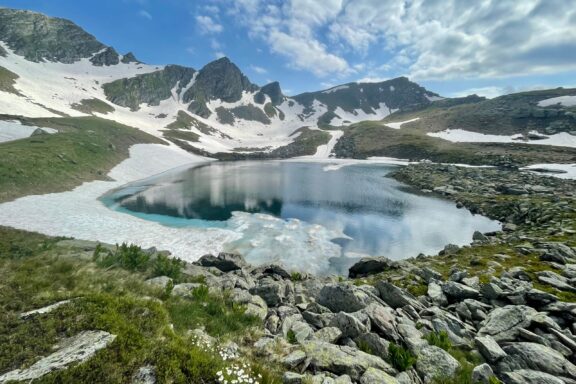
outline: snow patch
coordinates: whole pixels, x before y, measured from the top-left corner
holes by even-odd
[[[339,85],[341,86],[337,86],[324,91],[321,93],[328,94],[333,93],[338,91],[348,89],[349,87],[349,85]]]
[[[328,131],[331,137],[328,143],[323,145],[318,146],[317,150],[315,154],[310,156],[303,156],[298,159],[328,159],[332,153],[335,146],[338,141],[342,136],[345,132],[337,130],[339,131]]]
[[[400,129],[402,126],[404,124],[419,120],[421,118],[417,117],[409,120],[398,122],[385,123],[385,126],[395,129]]]
[[[576,106],[576,95],[570,95],[566,96],[563,96],[546,99],[538,102],[538,106],[543,107],[552,106],[558,104],[568,107],[572,106]]]
[[[521,134],[512,135],[512,136],[486,134],[458,129],[450,129],[438,132],[427,133],[428,136],[435,137],[454,142],[484,142],[507,143],[513,143],[539,145],[559,146],[566,147],[576,148],[576,136],[563,132],[548,136],[544,139],[524,141]]]
[[[538,174],[543,175],[551,176],[564,179],[576,179],[576,164],[556,164],[553,163],[549,164],[533,164],[523,168],[521,170],[537,172],[536,170],[550,170],[550,173],[538,172]]]
[[[27,138],[31,136],[34,131],[40,129],[47,133],[56,133],[57,130],[50,128],[39,128],[41,127],[23,125],[18,121],[0,121],[0,143],[5,142]]]

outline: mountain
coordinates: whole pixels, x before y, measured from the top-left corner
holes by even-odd
[[[422,146],[431,146],[429,134],[438,134],[443,141],[442,131],[458,128],[476,132],[502,134],[526,133],[532,129],[542,133],[573,130],[573,115],[554,105],[543,107],[537,103],[548,98],[575,95],[575,90],[560,90],[488,100],[475,96],[464,98],[444,98],[403,77],[375,83],[350,83],[315,92],[309,92],[290,97],[284,94],[278,81],[260,87],[255,84],[227,57],[209,63],[199,70],[179,65],[153,65],[141,63],[132,53],[121,55],[70,21],[33,12],[0,8],[0,114],[32,118],[94,115],[140,129],[192,152],[223,159],[269,158],[332,154],[341,157],[392,156],[426,158],[430,151],[389,150],[393,142],[404,148],[407,134],[417,134]],[[419,119],[408,124],[401,132],[393,131],[385,124],[412,119]],[[375,121],[367,133],[365,121]],[[483,150],[474,150],[481,159]]]

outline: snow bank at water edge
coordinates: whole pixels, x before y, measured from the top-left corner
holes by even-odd
[[[538,106],[543,107],[552,106],[558,104],[569,107],[572,106],[576,106],[576,95],[571,96],[571,95],[567,96],[563,96],[542,100],[538,102]]]
[[[522,135],[518,134],[510,136],[500,135],[492,135],[458,129],[449,129],[439,132],[427,133],[428,136],[436,137],[453,142],[485,142],[508,143],[559,146],[576,148],[576,136],[563,132],[548,136],[540,135],[547,138],[525,141],[522,139]]]

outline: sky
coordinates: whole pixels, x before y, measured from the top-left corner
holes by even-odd
[[[210,61],[227,55],[255,84],[262,85],[272,81],[279,81],[285,94],[291,95],[328,88],[339,84],[356,81],[374,82],[404,76],[443,96],[454,97],[475,93],[487,97],[526,90],[561,87],[576,87],[576,0],[277,0],[0,0],[0,6],[32,10],[72,20],[105,44],[115,47],[120,53],[133,52],[139,60],[152,64],[179,64],[199,69]]]

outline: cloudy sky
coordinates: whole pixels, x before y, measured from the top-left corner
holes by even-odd
[[[445,96],[456,96],[475,93],[490,97],[516,91],[563,86],[576,86],[576,9],[574,0],[266,0],[0,0],[2,6],[30,9],[73,20],[106,44],[114,46],[121,52],[133,51],[140,60],[155,64],[175,63],[199,68],[216,58],[228,55],[257,85],[278,79],[287,94],[321,89],[350,81],[379,81],[403,75]]]

